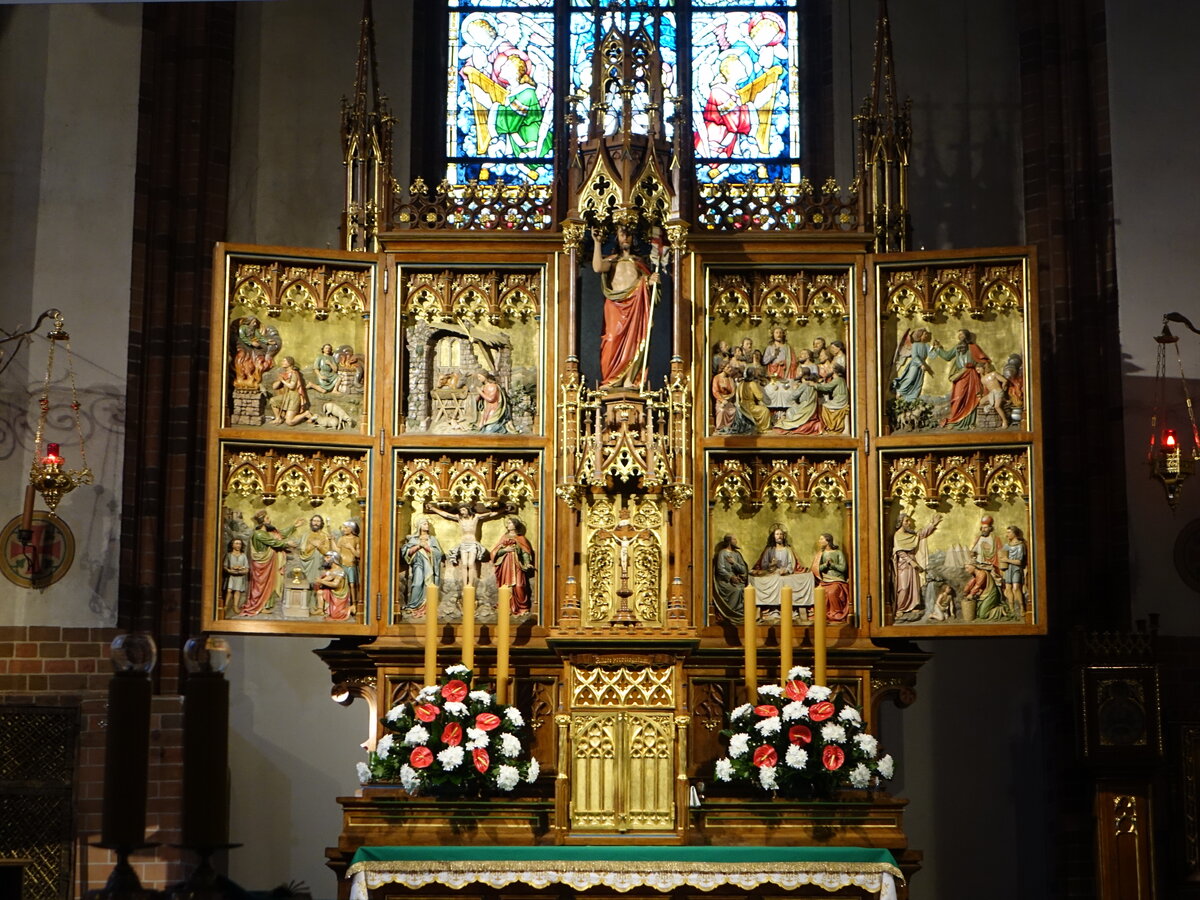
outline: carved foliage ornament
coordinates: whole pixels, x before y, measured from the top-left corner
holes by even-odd
[[[853,502],[853,468],[849,459],[812,459],[803,456],[796,458],[743,457],[723,459],[709,467],[709,500],[713,505],[758,507],[788,505],[806,511],[814,502],[822,505],[834,503],[849,504]]]
[[[395,184],[392,200],[391,227],[401,230],[418,229],[450,229],[502,231],[547,230],[552,227],[551,209],[552,189],[550,185],[484,183],[473,182],[454,186],[444,180],[432,193],[422,179],[417,179],[405,193]]]
[[[885,293],[884,314],[930,321],[941,318],[982,318],[986,315],[1005,312],[1023,314],[1026,307],[1026,288],[1024,267],[1019,261],[1008,264],[991,263],[972,265],[936,266],[888,270],[884,286]]]
[[[917,457],[900,457],[890,460],[887,467],[885,502],[894,502],[909,510],[921,506],[934,509],[943,501],[958,505],[970,502],[982,508],[992,500],[1011,502],[1019,499],[1029,501],[1029,455],[1023,450],[981,451],[959,454],[932,453]]]
[[[834,179],[828,179],[819,190],[806,178],[798,183],[770,182],[730,182],[700,185],[698,226],[709,231],[778,231],[853,232],[859,230],[861,220],[857,179],[845,194]]]
[[[812,320],[819,322],[848,318],[850,306],[850,271],[799,270],[787,272],[766,272],[721,274],[713,278],[710,288],[709,317],[727,322],[748,319],[754,324],[765,320],[773,325],[788,326],[795,324],[806,325]]]
[[[505,273],[474,271],[415,272],[408,278],[402,306],[403,315],[410,321],[441,322],[488,322],[495,325],[540,318],[541,313],[541,282],[537,273]]]
[[[223,490],[225,494],[259,499],[264,505],[270,505],[281,495],[305,500],[315,507],[327,500],[353,499],[365,504],[367,494],[364,482],[367,465],[363,456],[341,455],[328,455],[320,451],[283,453],[272,448],[262,451],[247,450],[228,454],[224,463]]]
[[[534,502],[538,495],[539,467],[535,457],[514,457],[454,458],[443,456],[437,459],[423,458],[403,458],[398,466],[396,496],[397,502],[420,503],[446,502],[471,506],[479,502],[489,506],[508,504],[518,508]]]
[[[275,262],[266,263],[244,262],[237,265],[231,277],[230,305],[265,311],[268,316],[278,316],[284,308],[312,314],[318,320],[325,320],[330,314],[358,316],[369,310],[371,293],[371,270],[365,269],[335,268],[327,265],[305,266],[290,266]]]

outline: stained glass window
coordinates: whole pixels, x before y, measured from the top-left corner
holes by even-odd
[[[626,32],[644,28],[659,49],[663,62],[660,97],[650,79],[634,80],[633,129],[644,133],[654,110],[661,108],[666,138],[673,136],[676,97],[685,117],[699,183],[756,180],[799,181],[802,143],[801,104],[798,94],[800,16],[796,0],[765,0],[744,3],[712,0],[449,0],[449,80],[447,130],[447,178],[458,185],[468,181],[547,184],[553,183],[556,111],[575,104],[571,97],[587,97],[593,91],[593,62],[608,31],[614,27]],[[607,81],[601,88],[606,134],[617,130],[621,104],[615,81]],[[579,138],[587,137],[587,103],[574,106],[584,121],[579,126]],[[558,90],[566,99],[555,104]]]
[[[448,179],[453,183],[486,182],[549,184],[553,176],[555,60],[553,0],[484,3],[461,0],[451,3],[449,36],[450,58],[447,128]]]
[[[630,3],[623,6],[603,6],[598,12],[592,4],[575,1],[571,15],[570,69],[572,94],[576,96],[588,96],[592,88],[593,60],[598,40],[602,46],[604,36],[615,27],[628,34],[643,28],[662,56],[661,98],[652,98],[649,93],[649,80],[644,71],[640,73],[643,77],[635,82],[633,100],[633,126],[635,133],[645,133],[649,126],[649,112],[652,104],[661,107],[664,120],[664,134],[669,140],[673,134],[674,98],[679,95],[677,34],[673,0],[657,0],[662,16],[651,14],[652,3]],[[622,106],[615,83],[609,82],[604,93],[604,101],[607,107],[604,133],[613,133],[619,125],[615,118]],[[588,127],[585,115],[579,126],[580,139],[586,137]]]
[[[700,183],[753,180],[798,181],[801,132],[798,101],[793,86],[798,66],[796,12],[783,3],[741,8],[697,0],[691,23],[693,77],[691,95],[692,124],[697,177]],[[720,11],[698,8],[721,5]]]

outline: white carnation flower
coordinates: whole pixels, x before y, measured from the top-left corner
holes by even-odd
[[[429,733],[426,728],[419,724],[413,726],[404,736],[403,743],[410,746],[426,744],[429,738]]]
[[[387,734],[381,738],[377,743],[375,753],[382,759],[388,757],[394,741],[394,734]]]
[[[846,706],[839,713],[838,718],[844,721],[857,724],[861,722],[861,717],[857,709],[851,706]]]
[[[486,731],[478,728],[471,727],[466,730],[468,739],[466,747],[468,749],[486,748],[489,744],[490,740]]]
[[[865,788],[869,785],[871,774],[869,769],[864,763],[859,763],[849,772],[849,779],[852,786],[860,789]]]
[[[785,755],[785,763],[790,767],[796,769],[803,769],[807,764],[808,756],[808,752],[797,744],[790,744]]]
[[[761,734],[765,736],[778,733],[781,727],[779,716],[772,716],[761,720],[754,726]]]
[[[524,720],[519,710],[515,707],[510,706],[505,709],[504,713],[506,718],[516,727],[522,727],[524,724]]]
[[[407,710],[407,704],[398,704],[390,709],[384,718],[388,721],[395,721],[403,717]]]
[[[458,767],[463,761],[464,757],[464,749],[460,746],[454,746],[445,748],[437,754],[437,759],[446,771],[451,771]]]
[[[783,721],[793,721],[799,719],[807,718],[808,710],[806,704],[801,701],[792,701],[783,707],[782,714]]]
[[[417,697],[417,702],[426,702],[434,699],[440,694],[440,689],[435,685],[426,685],[419,690]]]
[[[759,781],[762,788],[766,790],[772,790],[777,787],[776,774],[776,767],[772,766],[764,766],[759,768]]]
[[[731,721],[735,721],[750,714],[752,707],[750,704],[743,704],[733,710],[730,714]]]
[[[465,717],[469,715],[469,709],[463,702],[447,701],[444,705],[444,709],[447,714],[457,717]]]
[[[521,752],[522,748],[521,742],[515,735],[508,733],[503,733],[500,737],[500,751],[503,756],[510,757],[518,756]]]
[[[727,782],[732,781],[733,769],[733,765],[731,759],[722,757],[717,760],[715,766],[715,776],[718,781]]]
[[[894,761],[891,755],[887,754],[879,759],[877,765],[878,772],[883,779],[891,779],[894,773]]]
[[[807,695],[807,699],[816,702],[827,700],[831,695],[832,691],[829,687],[821,685],[813,685],[808,690]]]
[[[812,669],[802,666],[795,666],[788,670],[787,676],[788,680],[809,680],[812,676]]]
[[[854,737],[855,742],[863,753],[872,758],[876,755],[878,748],[878,741],[872,734],[863,732]]]
[[[519,771],[516,767],[508,765],[500,765],[496,771],[496,783],[498,788],[505,791],[509,791],[513,790],[520,780],[520,775]]]
[[[372,775],[368,764],[362,761],[358,761],[356,764],[356,771],[359,783],[362,784],[368,784],[372,779]]]
[[[748,748],[749,736],[743,732],[732,736],[730,740],[729,749],[729,756],[734,759],[739,758],[747,752]]]
[[[481,690],[474,690],[469,692],[468,699],[480,703],[487,704],[491,702],[491,695],[489,692]]]
[[[452,676],[462,676],[470,674],[471,670],[463,664],[459,663],[450,666],[445,669],[445,674]]]
[[[759,693],[766,694],[770,696],[779,697],[783,696],[784,692],[782,688],[779,685],[771,684],[759,687]]]
[[[536,758],[531,758],[526,776],[526,783],[534,783],[538,777],[540,770],[540,764]]]
[[[833,723],[825,723],[821,729],[821,736],[825,741],[840,744],[846,742],[846,732],[844,726]]]
[[[404,789],[411,793],[415,792],[420,786],[421,781],[417,771],[407,764],[403,764],[400,770],[401,783]]]

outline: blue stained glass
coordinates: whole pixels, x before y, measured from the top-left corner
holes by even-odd
[[[734,0],[692,0],[692,6],[697,7],[715,7],[728,8],[736,6],[741,6],[759,8],[793,8],[797,0],[753,0],[753,2],[739,3]]]
[[[548,12],[510,12],[483,9],[450,14],[450,54],[452,62],[448,89],[447,152],[456,165],[500,175],[503,170],[506,182],[514,173],[527,168],[531,176],[539,167],[511,162],[515,160],[550,160],[553,150],[554,55],[553,16]],[[480,158],[497,160],[497,164],[486,163]]]
[[[692,19],[693,79],[691,105],[697,177],[701,183],[754,180],[796,180],[799,176],[800,136],[799,104],[792,87],[798,63],[796,12],[728,8],[721,12],[695,12]]]
[[[449,7],[462,9],[477,8],[512,8],[516,9],[525,8],[553,8],[556,0],[448,0]]]
[[[660,16],[636,9],[606,9],[600,13],[600,39],[614,26],[625,32],[644,26],[650,36],[656,40],[662,59],[662,109],[660,115],[665,123],[664,135],[669,139],[673,133],[672,118],[676,108],[671,98],[679,95],[676,26],[674,13],[668,12]],[[587,97],[592,87],[595,32],[593,28],[596,16],[590,12],[573,12],[570,18],[570,65],[572,94]],[[635,84],[633,100],[633,128],[636,133],[645,133],[648,128],[650,99],[645,82]],[[617,117],[622,105],[614,84],[605,99],[608,105],[603,131],[608,135],[619,128]],[[577,128],[580,139],[587,138],[586,105],[580,104],[576,110],[584,120]],[[673,5],[669,0],[662,0],[664,8]]]
[[[532,163],[519,161],[496,160],[485,162],[464,162],[448,165],[446,177],[451,184],[465,184],[472,182],[507,184],[511,185],[526,184],[551,185],[553,181],[554,168],[551,162]]]

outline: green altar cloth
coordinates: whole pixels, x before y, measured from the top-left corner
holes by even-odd
[[[457,889],[479,882],[495,888],[518,882],[537,888],[563,883],[578,891],[601,886],[624,892],[643,885],[665,892],[684,886],[705,890],[732,884],[749,890],[767,883],[791,889],[808,883],[832,891],[851,885],[879,894],[882,900],[896,897],[895,880],[902,876],[893,856],[885,849],[851,847],[660,846],[610,845],[528,846],[486,845],[427,846],[363,846],[356,851],[346,876],[353,880],[351,900],[368,900],[370,890],[391,882],[415,889],[433,883]]]

